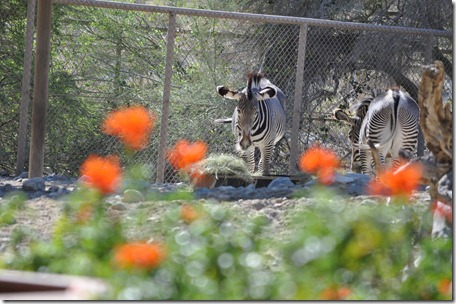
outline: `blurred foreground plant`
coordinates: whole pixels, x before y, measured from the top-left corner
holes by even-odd
[[[452,280],[451,261],[452,239],[432,240],[426,237],[418,238],[420,218],[411,205],[368,204],[353,206],[340,199],[320,199],[294,215],[294,220],[287,228],[288,234],[277,237],[263,234],[270,225],[266,217],[251,217],[233,212],[217,204],[186,201],[169,203],[169,207],[154,224],[154,233],[149,235],[148,239],[126,238],[126,221],[111,215],[96,190],[87,188],[72,195],[65,205],[64,214],[55,227],[51,241],[34,241],[29,248],[4,255],[0,262],[6,268],[95,276],[104,278],[111,288],[107,294],[100,295],[100,299],[147,300],[401,300],[439,300],[452,298],[448,283]],[[419,239],[422,262],[409,272],[407,280],[403,281],[403,269],[410,261]]]
[[[416,163],[406,166],[400,166],[398,170],[393,171],[389,170],[381,173],[378,177],[369,184],[368,189],[368,193],[375,195],[379,195],[392,196],[403,201],[407,201],[411,196],[412,192],[418,188],[422,174],[423,169],[421,165]]]
[[[188,177],[193,184],[197,184],[201,181],[203,181],[209,177],[202,171],[203,170],[199,167],[198,163],[205,158],[208,148],[207,144],[201,140],[191,143],[184,139],[180,139],[167,153],[167,159],[174,168],[182,173],[184,177]],[[213,181],[207,181],[211,183]]]
[[[451,239],[430,240],[426,236],[419,238],[420,217],[411,204],[364,204],[355,207],[321,184],[308,192],[316,201],[294,215],[294,221],[287,226],[288,234],[268,235],[264,232],[272,227],[267,217],[236,213],[212,201],[196,202],[189,197],[173,194],[174,201],[153,221],[139,221],[135,231],[143,231],[146,225],[154,225],[154,232],[146,236],[135,234],[127,238],[127,228],[134,223],[128,214],[122,217],[108,206],[107,198],[118,191],[123,179],[142,179],[143,175],[121,169],[117,158],[90,156],[81,168],[82,182],[63,204],[62,217],[56,222],[51,240],[34,240],[24,249],[13,248],[0,257],[0,266],[5,268],[101,277],[108,283],[110,288],[106,294],[99,295],[99,299],[145,300],[443,300],[451,299]],[[301,160],[301,168],[316,174],[323,184],[331,182],[339,161],[331,151],[317,147],[304,154]],[[186,172],[206,156],[207,144],[200,142],[191,144],[187,141],[180,141],[168,155],[168,160],[178,168]],[[403,270],[418,249],[422,259],[419,265],[410,270],[405,281]],[[22,200],[11,196],[3,206],[21,206]],[[148,196],[149,200],[160,200],[163,196]],[[137,214],[152,216],[141,208]],[[129,117],[122,114],[120,123]],[[141,129],[145,134],[150,131],[148,127]],[[142,136],[138,147],[145,145]]]
[[[325,185],[328,185],[332,183],[334,176],[335,169],[340,168],[340,162],[336,154],[330,149],[324,148],[318,145],[314,145],[302,154],[299,161],[299,167],[301,171],[308,173],[315,174],[317,177],[319,182]]]

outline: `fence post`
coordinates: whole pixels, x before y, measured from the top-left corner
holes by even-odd
[[[50,47],[51,20],[52,0],[38,0],[37,30],[36,45],[36,53],[34,77],[34,87],[32,117],[32,124],[31,141],[29,163],[29,177],[42,177],[43,173],[44,155],[44,148],[45,132],[48,98],[48,83],[49,69]]]
[[[18,140],[16,164],[16,169],[15,174],[17,175],[21,174],[24,169],[25,157],[25,150],[27,130],[28,120],[28,114],[30,99],[30,91],[31,69],[32,57],[33,39],[35,15],[35,10],[36,0],[28,0],[25,39],[24,62],[21,95],[20,115],[18,136]]]
[[[296,76],[294,100],[292,120],[292,128],[290,148],[290,156],[289,171],[289,175],[294,175],[297,170],[296,164],[299,145],[299,130],[301,115],[301,107],[303,84],[303,77],[305,61],[306,46],[307,32],[308,27],[307,24],[301,24],[299,36],[298,55],[296,72]]]
[[[167,39],[166,62],[164,80],[163,99],[161,121],[160,135],[158,156],[157,165],[157,170],[156,183],[164,183],[164,173],[166,157],[167,140],[168,132],[168,121],[169,111],[170,95],[172,75],[173,51],[174,47],[175,31],[175,13],[169,13],[169,18]]]

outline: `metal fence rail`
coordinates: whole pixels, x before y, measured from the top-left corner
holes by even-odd
[[[158,13],[214,18],[223,18],[237,20],[286,24],[306,24],[310,26],[334,28],[340,28],[356,30],[366,30],[403,33],[404,34],[414,34],[425,35],[427,34],[451,38],[452,34],[446,31],[430,29],[411,28],[407,27],[377,25],[352,22],[347,22],[310,18],[272,15],[245,13],[183,8],[163,6],[155,6],[143,4],[95,0],[53,0],[54,3],[73,5],[80,5],[94,7],[117,9]]]
[[[46,134],[45,166],[58,173],[77,174],[77,169],[88,154],[121,153],[121,147],[116,140],[100,133],[98,125],[108,111],[121,105],[136,103],[144,104],[159,115],[159,123],[149,146],[131,159],[124,158],[124,162],[149,163],[151,172],[158,182],[176,182],[181,178],[167,165],[164,152],[180,138],[202,139],[209,143],[210,153],[234,153],[234,139],[228,126],[211,124],[215,118],[231,117],[235,104],[218,96],[215,91],[216,85],[243,86],[248,71],[261,71],[285,92],[288,129],[284,139],[277,145],[272,168],[274,174],[297,174],[296,162],[300,153],[314,142],[318,141],[333,148],[344,158],[350,150],[345,126],[322,118],[341,104],[346,105],[362,95],[393,85],[400,85],[415,98],[422,64],[431,62],[434,45],[452,49],[452,33],[445,31],[333,21],[317,19],[190,9],[117,2],[89,0],[53,0],[54,4],[63,5],[59,9],[75,10],[80,18],[69,19],[65,24],[66,37],[54,37],[53,51],[58,55],[51,58],[48,116]],[[117,31],[91,26],[106,12],[110,13],[111,26],[118,26]],[[452,83],[448,78],[445,88],[447,96],[452,96]],[[65,119],[71,115],[77,116],[70,123]],[[452,63],[452,52],[444,55]],[[66,73],[54,67],[66,66]],[[129,15],[116,14],[122,10]],[[88,43],[82,44],[76,37]]]

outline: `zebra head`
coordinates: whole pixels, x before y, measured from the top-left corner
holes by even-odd
[[[258,119],[259,102],[274,97],[277,93],[276,88],[266,79],[259,73],[249,73],[248,78],[247,85],[248,86],[241,90],[232,90],[224,86],[217,86],[217,92],[222,96],[229,99],[237,100],[238,102],[233,118],[234,128],[235,133],[237,136],[237,148],[244,151],[248,149],[252,144],[252,134]]]

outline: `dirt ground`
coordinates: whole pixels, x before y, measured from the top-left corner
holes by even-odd
[[[22,246],[25,246],[32,240],[38,239],[43,240],[49,240],[52,236],[54,224],[61,214],[67,194],[54,198],[43,195],[39,197],[27,199],[25,207],[16,213],[15,222],[12,224],[0,226],[0,253],[5,252],[14,240],[20,237]],[[285,198],[246,200],[231,202],[213,202],[232,208],[241,214],[252,215],[252,216],[262,214],[267,216],[270,220],[272,226],[279,229],[287,218],[297,209],[304,208],[306,204],[311,203],[312,199],[308,198],[293,199]],[[151,212],[150,218],[151,222],[157,216],[157,212],[163,211],[170,202],[144,202],[142,203],[130,203],[122,204],[124,207],[117,209],[110,205],[110,212],[117,216],[131,217],[138,212]],[[430,203],[430,198],[427,192],[417,192],[412,199],[419,211],[424,213],[427,209]],[[369,196],[356,196],[347,199],[347,203],[355,205],[374,202],[379,199]],[[46,190],[53,186],[56,187],[63,187],[69,190],[74,190],[75,184],[59,181],[45,182]],[[15,181],[10,178],[0,178],[0,187],[8,183],[21,192],[22,181]],[[0,204],[6,201],[13,192],[0,192]]]

